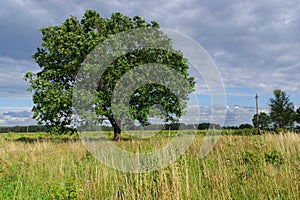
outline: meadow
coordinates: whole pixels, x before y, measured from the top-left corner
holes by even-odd
[[[139,174],[121,172],[107,167],[92,156],[85,148],[78,137],[58,136],[49,136],[44,133],[26,134],[18,134],[12,133],[0,134],[0,199],[127,199],[193,199],[300,199],[300,135],[295,133],[289,133],[254,135],[221,135],[217,144],[207,157],[200,159],[198,155],[204,137],[204,133],[197,134],[195,140],[186,153],[175,162],[166,168],[161,170]],[[151,140],[126,138],[117,144],[126,149],[132,149],[137,148],[146,151],[157,143],[163,141],[167,142],[171,136],[166,133],[155,137]]]

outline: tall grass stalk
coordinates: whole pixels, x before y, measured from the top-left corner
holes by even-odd
[[[293,133],[283,133],[278,135],[268,134],[260,136],[221,136],[213,150],[205,159],[200,159],[198,155],[204,135],[197,135],[196,139],[184,155],[165,169],[141,174],[127,173],[111,169],[97,161],[92,154],[87,151],[79,140],[64,140],[42,139],[21,140],[19,135],[10,135],[6,134],[0,135],[0,199],[141,199],[254,199],[300,199],[300,135]],[[129,151],[138,152],[147,152],[163,145],[169,141],[169,131],[164,135],[157,138],[141,140],[129,139],[122,141],[116,145]],[[35,138],[32,134],[30,137]]]

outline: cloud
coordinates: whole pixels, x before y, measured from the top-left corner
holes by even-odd
[[[46,14],[46,12],[40,9],[31,1],[12,0],[10,1],[0,1],[0,17],[1,27],[0,38],[1,42],[0,53],[1,56],[9,57],[13,57],[19,59],[30,59],[32,54],[35,50],[36,46],[37,47],[41,37],[38,29],[41,25],[49,23],[47,20],[49,19]]]
[[[227,106],[226,109],[226,116],[225,125],[232,125],[237,126],[243,123],[248,123],[252,124],[251,119],[252,121],[252,118],[255,113],[255,107],[245,107],[247,106],[241,107],[237,105],[233,105],[235,106]]]
[[[255,107],[249,106],[247,106],[229,105],[225,107],[221,106],[214,106],[214,107],[203,105],[194,105],[189,107],[188,106],[186,115],[181,118],[180,121],[187,124],[192,123],[215,123],[226,126],[237,126],[243,123],[248,123],[252,124],[252,118],[255,113]],[[262,112],[267,112],[267,110],[263,110],[263,109],[259,111]],[[214,111],[217,115],[211,116]],[[225,122],[224,120],[223,122],[224,118],[225,116]]]
[[[12,58],[6,57],[0,57],[0,97],[4,98],[7,97],[14,97],[31,98],[31,94],[30,93],[26,91],[27,87],[29,86],[23,79],[24,76],[27,71],[37,71],[38,69],[37,65],[32,62],[25,60],[20,60]]]
[[[299,79],[300,75],[300,63],[296,63],[295,65],[268,69],[264,70],[258,70],[252,69],[254,70],[239,68],[226,68],[221,69],[226,87],[229,88],[248,88],[254,90],[255,88],[257,92],[264,93],[272,94],[275,89],[281,89],[291,93],[297,94],[300,90],[300,83]]]
[[[28,111],[13,112],[9,111],[2,114],[4,116],[17,117],[22,117],[20,118],[27,117],[32,117],[32,113]]]
[[[17,0],[0,2],[1,13],[0,17],[4,31],[0,35],[4,43],[5,48],[0,48],[0,56],[8,54],[16,56],[24,54],[29,58],[39,44],[41,36],[38,30],[41,26],[59,24],[72,14],[80,18],[86,9],[97,9],[102,16],[107,17],[114,12],[121,12],[129,16],[140,15],[148,21],[157,20],[163,27],[175,29],[191,36],[206,48],[221,70],[227,87],[238,87],[239,85],[265,88],[263,81],[258,85],[253,85],[253,79],[257,79],[257,74],[266,81],[266,75],[273,74],[279,78],[271,80],[274,84],[281,78],[287,78],[284,76],[277,76],[276,69],[295,65],[300,62],[300,42],[299,33],[300,7],[296,0],[283,1],[279,0],[273,1],[269,0],[259,1],[239,1],[235,0],[230,2],[223,0],[216,2],[209,1],[183,0],[174,1],[170,0],[162,1],[158,0],[150,1],[132,1],[124,3],[120,1],[90,1],[86,2],[78,1],[61,1],[55,0],[43,1],[29,0],[25,1]],[[300,75],[299,67],[296,75]],[[281,71],[281,75],[289,74]],[[293,82],[299,82],[293,78]]]
[[[25,107],[19,107],[3,108],[3,106],[0,110],[0,126],[4,126],[29,125],[33,125],[37,123],[36,121],[32,119],[32,115],[33,115],[29,108]],[[11,111],[6,111],[8,110],[13,110]]]
[[[24,94],[27,98],[31,95],[25,91],[27,86],[22,79],[26,71],[34,71],[39,69],[34,64],[31,56],[41,44],[41,35],[38,29],[44,26],[60,24],[71,14],[76,16],[80,19],[86,9],[95,9],[104,17],[110,17],[111,13],[119,12],[131,17],[138,15],[149,21],[154,20],[159,22],[161,27],[174,29],[190,36],[203,46],[208,52],[219,68],[230,98],[236,98],[231,101],[241,106],[244,96],[253,96],[257,93],[271,97],[273,90],[278,88],[285,90],[294,97],[296,105],[300,105],[300,98],[299,94],[300,86],[300,39],[299,35],[300,25],[300,5],[298,0],[253,0],[240,1],[236,0],[229,1],[223,0],[218,1],[178,0],[164,0],[142,1],[134,0],[126,2],[122,1],[93,1],[67,0],[63,1],[57,0],[42,1],[32,0],[5,0],[0,2],[0,20],[1,24],[0,41],[0,97],[16,97],[21,98]],[[246,121],[252,120],[249,113],[243,104],[239,109],[229,110],[228,121],[236,123],[242,119]],[[201,86],[201,90],[205,91],[205,86]]]
[[[218,65],[221,71],[227,88],[238,88],[242,87],[246,88],[257,89],[262,92],[269,93],[276,88],[279,87],[292,91],[299,91],[299,82],[298,78],[300,74],[300,57],[298,53],[300,51],[299,24],[300,9],[296,1],[237,1],[219,1],[215,3],[209,1],[205,1],[200,3],[193,2],[185,11],[191,11],[189,17],[182,17],[178,19],[176,13],[166,11],[169,16],[161,20],[172,27],[177,27],[179,30],[189,34],[205,47]],[[289,66],[294,66],[294,69],[289,69]],[[163,15],[159,15],[163,18]]]

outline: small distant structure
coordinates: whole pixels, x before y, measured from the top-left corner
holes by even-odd
[[[258,106],[258,95],[257,93],[255,97],[256,101],[256,113],[257,127],[258,134],[260,134],[260,126],[259,121]]]

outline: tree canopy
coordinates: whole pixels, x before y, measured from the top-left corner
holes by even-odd
[[[295,121],[300,124],[300,107],[296,110],[295,117]]]
[[[279,90],[274,90],[273,94],[274,96],[275,97],[269,99],[270,115],[270,117],[275,127],[282,128],[292,128],[294,123],[295,114],[294,111],[294,105],[290,100],[289,96],[287,95],[285,91]]]
[[[261,112],[258,116],[258,124],[257,121],[257,114],[254,115],[252,119],[253,126],[256,128],[258,128],[259,125],[259,128],[265,130],[263,129],[267,129],[269,128],[271,124],[271,120],[269,116],[264,112]]]
[[[93,10],[87,10],[80,21],[76,17],[72,16],[64,21],[61,25],[51,26],[47,26],[40,29],[42,34],[42,42],[41,47],[37,48],[37,52],[32,56],[40,67],[41,70],[36,74],[31,72],[26,73],[25,78],[30,84],[29,91],[34,91],[33,98],[34,105],[32,109],[34,113],[34,117],[40,124],[44,124],[49,127],[51,132],[61,134],[76,131],[72,127],[72,114],[74,110],[72,103],[73,88],[76,77],[81,65],[94,48],[102,42],[116,34],[133,29],[144,28],[153,28],[158,30],[159,26],[157,22],[153,21],[148,23],[139,16],[131,18],[125,16],[120,13],[113,13],[110,18],[102,18],[100,14]],[[156,49],[139,49],[121,56],[112,63],[109,66],[96,83],[92,83],[98,85],[96,93],[95,104],[99,122],[102,122],[105,118],[109,120],[114,129],[115,140],[119,140],[121,131],[120,126],[112,114],[111,105],[112,93],[117,83],[126,72],[138,65],[149,63],[156,63],[166,65],[179,72],[182,77],[189,83],[189,88],[184,99],[187,100],[187,94],[192,91],[195,84],[193,78],[189,77],[187,61],[180,51],[172,52]],[[171,90],[159,84],[148,84],[133,91],[130,101],[130,113],[132,118],[136,119],[143,124],[149,123],[147,115],[148,115],[152,106],[158,104],[166,110],[167,120],[173,120],[173,115],[180,117],[185,104],[181,104]],[[158,41],[166,43],[172,49],[172,42],[167,36],[160,32],[157,37]],[[131,45],[139,46],[138,42]]]

